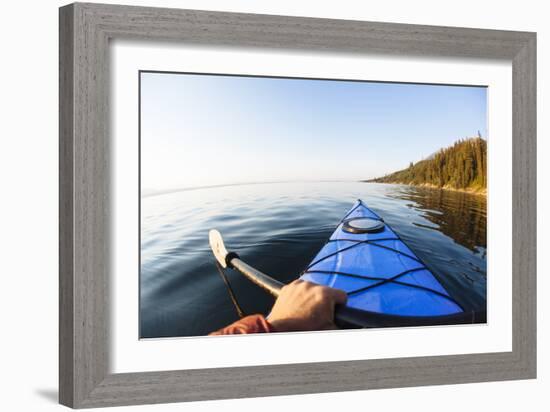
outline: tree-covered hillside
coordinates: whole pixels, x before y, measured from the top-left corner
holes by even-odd
[[[408,168],[389,174],[383,177],[373,179],[368,182],[389,183],[397,183],[415,185],[423,185],[444,188],[478,191],[484,191],[487,186],[487,141],[479,137],[458,140],[454,145],[440,150],[428,159],[420,161],[415,164],[411,162]]]

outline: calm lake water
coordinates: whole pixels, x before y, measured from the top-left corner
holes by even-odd
[[[352,182],[294,183],[253,184],[188,190],[141,198],[141,213],[140,335],[144,338],[205,335],[238,319],[208,245],[208,231],[214,227],[223,234],[228,250],[236,251],[243,260],[285,283],[296,279],[329,237],[340,220],[358,197],[379,214],[432,269],[442,284],[465,309],[481,310],[486,308],[486,198],[482,196],[464,193],[398,185]],[[247,314],[268,312],[274,299],[234,271],[228,270],[227,274],[240,304]]]

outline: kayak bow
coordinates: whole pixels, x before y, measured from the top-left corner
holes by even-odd
[[[370,326],[379,327],[482,322],[486,317],[486,313],[466,312],[461,306],[448,292],[425,264],[383,220],[359,199],[342,220],[330,238],[301,275],[301,279],[319,284],[344,290],[348,295],[347,307],[362,311]]]

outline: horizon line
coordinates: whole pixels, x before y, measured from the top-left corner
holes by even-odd
[[[143,194],[140,187],[140,198],[144,198],[179,192],[197,190],[217,188],[221,187],[242,186],[248,185],[269,184],[294,183],[318,183],[357,182],[364,182],[360,179],[329,179],[311,180],[302,179],[298,180],[291,180],[269,181],[256,181],[232,183],[227,183],[199,186],[179,187],[181,188],[164,189],[153,191],[149,193]]]

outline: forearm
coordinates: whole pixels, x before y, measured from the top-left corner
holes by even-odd
[[[225,335],[240,334],[263,333],[269,333],[274,331],[273,327],[270,324],[263,315],[258,314],[254,315],[250,315],[238,320],[235,322],[225,327],[214,332],[210,333],[210,335]]]

